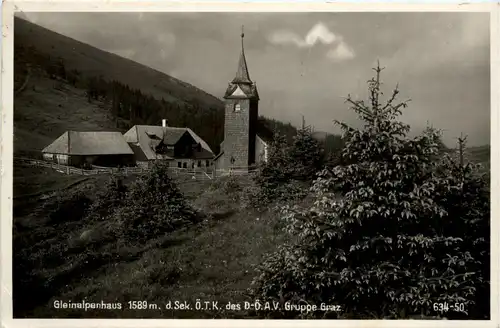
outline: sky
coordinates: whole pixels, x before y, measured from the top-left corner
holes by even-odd
[[[490,28],[489,13],[374,12],[356,13],[337,13],[24,13],[32,22],[96,47],[136,61],[192,84],[220,98],[236,72],[241,46],[241,26],[244,25],[244,46],[251,79],[256,81],[260,96],[259,114],[299,126],[304,115],[306,122],[318,130],[337,133],[341,130],[332,121],[339,120],[356,127],[361,125],[356,115],[344,101],[348,94],[357,99],[368,99],[367,82],[374,74],[373,67],[379,62],[384,69],[381,77],[385,94],[390,95],[394,87],[399,84],[401,100],[412,99],[401,119],[412,126],[412,135],[418,134],[429,124],[443,130],[443,140],[449,146],[454,146],[461,133],[467,134],[469,146],[488,144],[490,139]]]

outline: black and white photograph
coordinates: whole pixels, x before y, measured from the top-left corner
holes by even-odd
[[[193,319],[492,320],[490,201],[490,136],[492,101],[492,6],[485,6],[483,11],[334,11],[268,12],[242,11],[15,11],[13,20],[12,145],[7,145],[12,152],[12,304],[13,319]]]

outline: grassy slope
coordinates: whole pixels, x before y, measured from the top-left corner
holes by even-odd
[[[180,186],[192,202],[215,216],[214,220],[184,231],[180,231],[159,240],[152,240],[148,246],[140,248],[129,245],[120,245],[98,233],[106,230],[106,226],[85,222],[72,217],[62,222],[51,222],[46,207],[60,191],[69,195],[83,190],[86,195],[93,196],[107,178],[103,176],[95,177],[68,176],[43,168],[14,167],[14,235],[16,242],[14,248],[16,270],[13,276],[28,278],[20,285],[15,283],[16,297],[16,316],[75,316],[52,308],[51,299],[79,300],[83,298],[108,301],[133,299],[163,302],[168,298],[181,300],[186,295],[207,300],[243,300],[245,291],[254,275],[253,266],[259,263],[263,252],[271,251],[279,238],[274,232],[274,216],[271,212],[263,215],[240,210],[238,202],[229,200],[226,195],[208,191],[197,183],[184,183]],[[102,102],[88,103],[83,91],[61,81],[51,79],[42,71],[32,66],[29,74],[23,61],[18,59],[15,63],[15,90],[23,85],[28,75],[28,84],[15,98],[15,150],[18,155],[25,151],[40,150],[66,130],[113,130],[114,122]],[[87,74],[102,74],[165,98],[171,97],[160,87],[166,85],[173,95],[179,95],[179,101],[196,97],[200,103],[220,105],[218,100],[195,88],[138,64],[101,51],[16,18],[16,43],[35,46],[36,50],[57,57],[63,57],[69,69],[75,68]],[[94,258],[89,261],[86,250],[78,246],[80,234],[91,231],[93,240],[87,247]],[[107,316],[139,316],[141,312],[128,311],[119,313],[107,312]],[[117,252],[122,255],[110,261],[99,256]],[[230,206],[220,213],[221,203]],[[179,313],[180,316],[194,316],[188,313]],[[169,313],[154,313],[161,316]]]
[[[114,122],[109,111],[105,110],[103,103],[95,101],[88,103],[83,90],[74,88],[66,83],[48,78],[38,71],[32,71],[27,88],[15,97],[14,108],[14,149],[16,153],[28,150],[41,150],[67,130],[94,131],[116,131]]]
[[[19,18],[15,18],[14,32],[16,45],[21,45],[25,47],[33,46],[39,52],[54,58],[60,57],[64,59],[66,70],[78,69],[85,76],[97,76],[102,75],[105,80],[116,80],[133,88],[141,89],[142,93],[148,93],[159,99],[163,97],[169,101],[186,102],[197,101],[203,108],[207,107],[222,108],[221,100],[187,83],[148,67],[135,62],[96,48],[44,28]]]
[[[56,300],[119,301],[125,306],[128,300],[145,300],[163,305],[169,300],[204,301],[243,302],[249,299],[244,295],[255,274],[254,266],[260,263],[264,253],[271,251],[282,242],[282,235],[276,224],[276,214],[272,211],[261,213],[241,209],[239,203],[221,189],[210,188],[211,181],[199,182],[187,181],[179,185],[191,203],[213,217],[183,231],[178,231],[150,241],[145,246],[125,245],[107,237],[105,231],[113,228],[113,222],[84,222],[74,217],[54,224],[47,217],[48,212],[38,212],[53,197],[56,190],[74,182],[78,183],[65,192],[70,193],[82,191],[91,197],[103,184],[107,177],[88,177],[83,181],[78,181],[82,177],[68,176],[45,169],[18,167],[14,177],[16,242],[13,251],[26,266],[23,272],[29,272],[31,283],[21,284],[24,291],[17,289],[20,296],[26,293],[36,293],[28,302],[19,300],[22,308],[16,307],[16,316],[49,317],[53,316],[72,317],[83,315],[100,317],[212,317],[223,316],[240,317],[245,315],[244,311],[230,313],[203,311],[196,312],[157,310],[151,312],[132,310],[83,312],[55,310],[51,304]],[[42,194],[30,195],[34,189],[46,191]],[[90,234],[90,241],[82,241],[82,234]],[[26,184],[26,178],[32,179],[31,184]]]
[[[116,124],[107,106],[97,101],[87,102],[84,90],[73,87],[66,82],[50,79],[44,71],[33,66],[28,74],[25,58],[17,56],[14,63],[15,71],[14,87],[16,91],[28,80],[24,90],[15,96],[14,109],[14,150],[17,155],[24,154],[28,151],[38,151],[42,149],[67,130],[79,130],[96,131],[103,130],[114,131]],[[102,76],[107,79],[114,79],[157,97],[176,102],[185,102],[196,101],[204,107],[211,106],[217,108],[222,106],[222,101],[195,87],[145,66],[98,49],[51,31],[21,19],[15,17],[15,42],[17,46],[34,47],[36,51],[55,58],[59,57],[64,58],[67,70],[77,69],[85,76]]]

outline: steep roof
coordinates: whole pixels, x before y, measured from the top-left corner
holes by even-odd
[[[214,157],[214,161],[218,160],[224,153],[224,151],[221,151],[218,155]]]
[[[249,75],[246,59],[244,51],[244,46],[243,41],[244,37],[244,33],[242,33],[241,36],[241,51],[239,59],[238,64],[236,75],[232,82],[233,83],[251,84],[252,82]]]
[[[252,83],[253,84],[229,84],[224,96],[224,98],[255,98],[259,99],[259,96],[257,90],[256,85]],[[234,92],[239,88],[243,93],[243,95],[240,95]]]
[[[41,151],[45,153],[49,153],[75,155],[106,155],[133,154],[132,150],[129,146],[120,132],[115,132],[99,131],[97,132],[67,131],[53,142]]]
[[[267,143],[271,143],[273,139],[274,133],[269,129],[263,123],[259,121],[257,124],[256,134],[265,142]]]
[[[200,144],[202,148],[212,154],[213,152],[207,143],[194,132],[190,128],[170,127],[163,128],[162,126],[144,125],[136,125],[130,129],[124,135],[125,140],[129,143],[136,144],[142,149],[144,156],[148,159],[155,159],[156,155],[150,145],[159,144],[163,138],[163,142],[168,145],[175,145],[185,133],[188,133],[196,142]]]
[[[243,41],[244,35],[242,32],[241,37],[241,51],[239,59],[238,64],[236,75],[227,88],[225,93],[224,98],[259,98],[257,90],[256,85],[251,79],[249,75],[249,72],[246,60]]]
[[[135,160],[140,162],[143,161],[147,161],[148,159],[145,154],[141,147],[138,145],[133,143],[129,143],[129,145],[133,151],[134,153]]]

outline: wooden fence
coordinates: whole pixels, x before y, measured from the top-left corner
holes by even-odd
[[[31,166],[50,168],[64,174],[76,174],[86,176],[105,174],[121,174],[126,175],[143,174],[145,173],[150,169],[141,167],[130,167],[116,168],[92,166],[92,169],[84,169],[55,163],[42,160],[22,157],[14,157],[14,163],[18,165]],[[246,175],[255,171],[256,167],[233,167],[229,169],[215,169],[211,172],[207,172],[203,170],[173,167],[169,167],[173,177],[189,177],[194,180],[205,180],[234,175]]]
[[[254,168],[232,168],[228,169],[216,169],[215,172],[215,176],[219,177],[222,176],[241,175],[245,175],[250,174],[256,171],[256,169]]]
[[[130,175],[146,173],[149,169],[140,167],[132,167],[114,168],[93,166],[92,169],[83,169],[36,159],[22,158],[14,157],[14,163],[18,165],[41,167],[50,168],[65,174],[75,174],[87,176],[102,174],[119,174]],[[197,180],[205,180],[214,178],[214,174],[211,175],[206,172],[201,170],[171,167],[169,169],[174,177],[177,176],[190,177]]]

